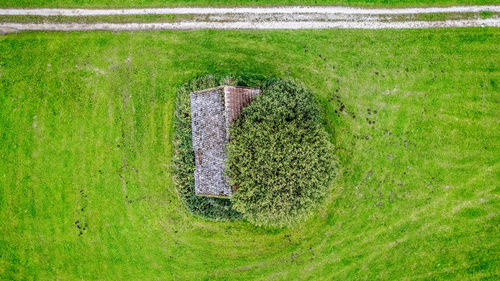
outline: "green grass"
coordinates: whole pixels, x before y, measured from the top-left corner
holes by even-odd
[[[398,7],[423,6],[476,5],[497,4],[500,2],[487,0],[143,0],[139,1],[135,0],[3,0],[0,6],[5,7],[72,7],[76,8],[89,7],[163,7],[190,6],[256,6],[263,5],[267,6],[288,5],[346,5],[380,7]]]
[[[480,12],[480,14],[481,18],[486,19],[493,17],[494,13],[492,12],[486,11],[482,11],[484,12]]]
[[[414,280],[418,279],[495,280],[500,276],[500,201],[500,66],[500,28],[472,28],[468,29],[401,30],[234,31],[31,33],[9,34],[0,37],[0,280],[246,280]],[[189,216],[179,201],[171,180],[172,116],[176,90],[184,81],[208,72],[265,77],[273,75],[300,79],[318,95],[327,114],[329,130],[334,131],[337,152],[343,164],[342,175],[334,185],[328,199],[315,215],[300,227],[282,230],[259,228],[243,221],[225,222],[206,221]],[[80,237],[76,221],[89,226]]]

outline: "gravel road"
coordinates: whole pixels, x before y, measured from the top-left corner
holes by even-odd
[[[475,13],[486,11],[493,13],[500,13],[500,5],[488,6],[466,6],[444,7],[414,8],[380,9],[328,6],[323,7],[313,6],[302,6],[239,8],[156,8],[134,9],[0,9],[0,16],[57,16],[80,17],[128,15],[147,15],[156,14],[193,15],[188,19],[183,19],[173,22],[143,23],[120,23],[94,22],[84,23],[43,21],[30,23],[8,22],[0,22],[0,33],[6,33],[33,30],[62,31],[82,31],[99,30],[122,31],[147,30],[180,30],[203,29],[329,29],[333,28],[354,29],[407,29],[461,27],[500,27],[500,19],[497,14],[493,14],[490,18],[484,19],[477,15],[472,18],[431,21],[405,20],[396,17],[421,14],[442,13],[448,14]]]

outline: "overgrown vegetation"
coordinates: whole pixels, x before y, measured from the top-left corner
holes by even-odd
[[[244,109],[240,117],[231,128],[230,133],[231,140],[228,146],[227,170],[231,185],[237,189],[231,199],[235,209],[241,212],[245,218],[257,225],[278,226],[290,225],[308,215],[323,199],[328,189],[328,184],[333,175],[335,163],[333,148],[321,123],[320,112],[315,96],[303,86],[287,79],[270,81],[264,88],[262,94],[252,103]]]
[[[172,158],[173,168],[173,181],[181,200],[187,209],[193,214],[206,218],[219,220],[240,218],[241,214],[234,210],[229,199],[201,196],[195,196],[194,177],[195,166],[192,139],[190,99],[190,93],[194,91],[211,88],[222,85],[236,85],[236,80],[229,77],[222,78],[211,75],[196,78],[180,87],[177,94],[174,117],[174,139],[173,137],[174,150]]]

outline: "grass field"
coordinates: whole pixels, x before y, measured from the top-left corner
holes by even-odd
[[[20,33],[0,36],[0,280],[332,280],[419,280],[423,279],[498,280],[500,273],[500,51],[500,28],[419,30],[211,31],[114,33],[102,32],[74,33]],[[273,75],[300,79],[320,97],[343,169],[327,201],[307,223],[291,229],[277,230],[255,227],[243,221],[215,222],[195,218],[186,213],[179,201],[171,182],[172,116],[176,90],[184,81],[208,73],[236,74],[257,78]]]
[[[265,5],[269,6],[284,5],[356,5],[354,6],[393,7],[426,6],[474,5],[482,5],[493,4],[497,1],[485,0],[143,0],[139,1],[135,0],[3,0],[0,7],[73,7],[77,8],[86,7],[164,7],[187,6],[252,6]]]

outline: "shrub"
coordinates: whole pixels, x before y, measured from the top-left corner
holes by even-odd
[[[174,117],[174,132],[173,143],[174,147],[173,156],[173,181],[181,201],[190,213],[206,218],[222,220],[240,218],[241,214],[234,210],[232,207],[231,201],[227,199],[195,196],[194,187],[194,174],[195,166],[192,139],[190,105],[190,93],[194,91],[215,87],[221,85],[232,85],[237,82],[229,77],[223,78],[219,78],[209,74],[208,76],[197,78],[185,84],[178,89]]]
[[[227,172],[231,184],[236,191],[232,196],[233,208],[242,213],[244,218],[257,225],[278,226],[287,226],[307,216],[322,201],[328,190],[329,183],[334,175],[336,163],[333,152],[333,146],[330,142],[321,122],[319,106],[313,94],[303,86],[289,80],[277,80],[264,86],[263,93],[252,103],[244,109],[241,116],[230,128],[230,142],[228,146]]]

